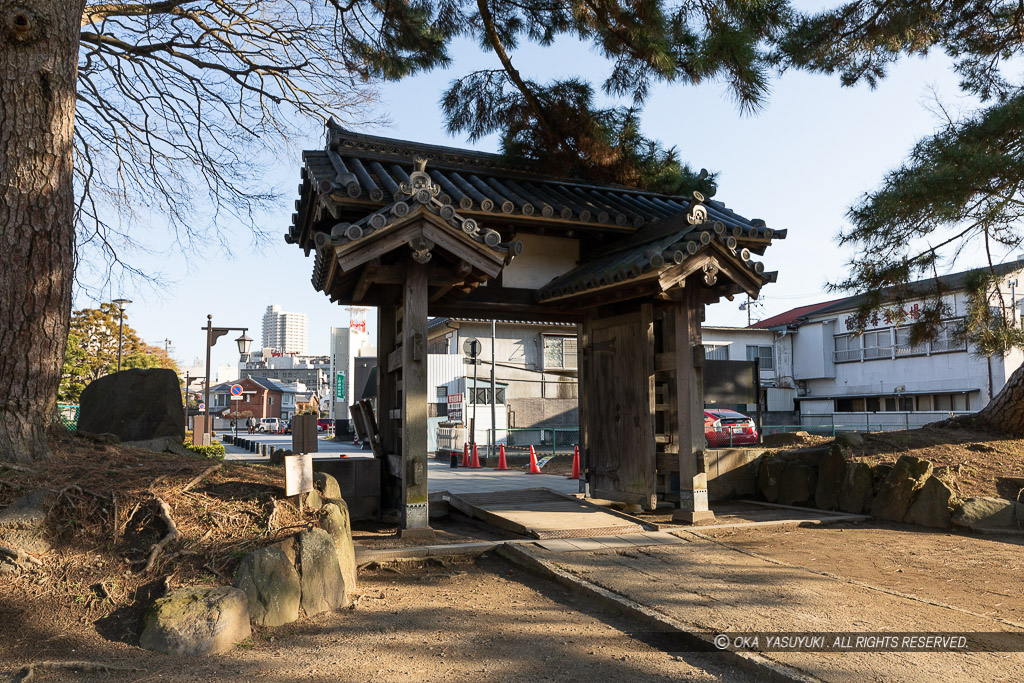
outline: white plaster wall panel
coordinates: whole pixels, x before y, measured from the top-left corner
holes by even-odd
[[[526,234],[522,234],[515,237],[523,243],[523,257],[514,259],[503,271],[502,284],[506,287],[537,289],[545,285],[554,278],[576,267],[579,257],[579,243],[577,239]]]

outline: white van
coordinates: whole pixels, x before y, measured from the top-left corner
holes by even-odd
[[[277,418],[261,418],[258,428],[258,432],[273,433],[277,433],[280,428],[280,420]]]

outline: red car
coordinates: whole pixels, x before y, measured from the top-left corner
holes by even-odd
[[[758,433],[753,420],[749,417],[731,410],[711,409],[705,409],[704,416],[705,437],[708,447],[715,448],[756,444],[758,440]]]

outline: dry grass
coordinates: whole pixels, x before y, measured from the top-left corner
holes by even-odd
[[[204,458],[152,453],[65,435],[54,442],[54,458],[34,466],[35,472],[0,469],[0,509],[31,490],[47,489],[55,495],[44,535],[54,548],[41,557],[42,566],[22,565],[18,571],[4,575],[0,585],[0,604],[48,611],[56,622],[92,622],[106,638],[135,643],[143,609],[169,586],[203,583],[230,583],[240,559],[247,553],[315,522],[315,512],[298,510],[284,495],[282,469],[224,463],[210,472],[213,462]],[[0,619],[0,636],[16,636],[17,619]],[[168,514],[178,535],[169,534]]]

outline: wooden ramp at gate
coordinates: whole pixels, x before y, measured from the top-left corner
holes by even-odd
[[[467,516],[473,517],[499,528],[539,539],[572,538],[636,533],[657,528],[622,513],[544,488],[485,493],[449,494],[449,504]]]

